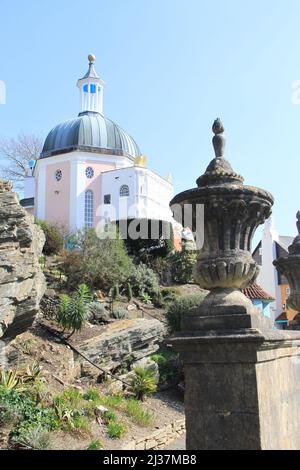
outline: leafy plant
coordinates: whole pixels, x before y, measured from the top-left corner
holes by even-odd
[[[140,264],[134,268],[132,273],[130,277],[130,281],[134,295],[137,297],[140,297],[147,293],[150,296],[155,296],[159,290],[158,278],[152,269],[148,267],[144,264]]]
[[[91,316],[90,320],[98,323],[102,322],[104,323],[108,321],[110,317],[108,312],[103,304],[99,302],[91,302],[88,307],[89,308],[90,316]]]
[[[116,421],[117,419],[116,413],[113,411],[109,410],[105,412],[103,418],[104,416],[104,419],[107,424],[112,421]]]
[[[121,285],[128,281],[132,268],[132,262],[128,255],[123,241],[115,230],[113,225],[109,226],[104,238],[103,234],[98,235],[94,229],[87,229],[77,232],[76,237],[76,243],[77,251],[67,251],[63,252],[61,262],[61,268],[68,278],[67,282],[69,287],[73,288],[81,282],[84,282],[90,286],[108,292],[111,288],[117,284]]]
[[[169,261],[171,265],[171,269],[172,277],[173,282],[177,284],[185,284],[189,283],[193,281],[193,269],[197,259],[198,252],[195,250],[183,250],[179,252],[175,252],[169,257]]]
[[[100,394],[98,390],[93,388],[90,388],[84,393],[83,398],[86,400],[94,402],[98,402],[100,399]]]
[[[0,387],[8,391],[11,390],[16,389],[20,389],[22,386],[22,381],[21,377],[18,376],[16,371],[10,370],[0,370]]]
[[[207,294],[208,292],[204,291],[198,294],[182,296],[177,299],[169,305],[166,311],[166,317],[168,322],[169,328],[171,333],[178,331],[180,331],[181,327],[181,321],[183,316],[189,311],[198,307],[201,303]]]
[[[149,396],[156,392],[157,388],[157,379],[155,375],[155,371],[149,368],[145,367],[138,366],[134,368],[134,374],[131,378],[130,383],[130,390],[137,399],[143,401],[145,396]]]
[[[99,450],[103,449],[103,445],[101,441],[99,440],[95,440],[91,441],[86,450]]]
[[[111,314],[111,318],[117,319],[119,320],[124,319],[128,317],[128,311],[126,309],[122,308],[117,308],[113,310]]]
[[[13,437],[12,441],[15,446],[25,449],[40,450],[46,450],[51,448],[51,437],[49,431],[46,430],[40,425],[29,429]]]
[[[45,243],[43,249],[43,253],[46,255],[53,255],[58,254],[62,250],[64,242],[63,241],[63,237],[60,231],[56,226],[49,223],[45,221],[39,220],[37,219],[35,222],[43,231],[45,235]]]
[[[88,306],[92,299],[92,297],[89,288],[85,284],[81,284],[76,291],[75,295],[71,297],[66,294],[62,296],[59,308],[57,319],[58,324],[64,329],[72,330],[71,335],[76,331],[81,330],[85,324],[90,314]]]
[[[151,304],[152,302],[151,296],[147,293],[143,293],[141,296],[141,298],[143,302],[143,303],[147,304]]]
[[[126,428],[124,424],[116,422],[117,421],[112,420],[108,423],[107,430],[108,436],[113,439],[115,439],[115,438],[119,439],[124,436],[124,435],[126,432]]]
[[[182,368],[181,368],[179,360],[179,355],[171,349],[166,351],[164,350],[159,353],[155,354],[151,356],[151,360],[157,363],[159,370],[159,384],[161,385],[178,383],[180,380]]]

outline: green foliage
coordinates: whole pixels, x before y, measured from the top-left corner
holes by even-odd
[[[129,302],[131,300],[133,296],[132,287],[130,283],[127,283],[127,297]]]
[[[81,282],[84,282],[90,286],[108,292],[111,288],[117,284],[122,285],[127,281],[132,269],[132,262],[127,253],[125,248],[124,241],[118,237],[117,232],[115,239],[111,238],[113,229],[111,226],[106,234],[107,238],[99,238],[94,229],[86,229],[77,233],[76,238],[76,244],[77,250],[63,253],[61,266],[63,271],[67,276],[67,281],[69,288],[73,288]]]
[[[152,421],[152,415],[146,410],[144,410],[140,403],[140,402],[133,398],[130,398],[126,400],[125,405],[125,411],[128,416],[132,418],[134,422],[141,426],[145,426],[145,427],[150,425]]]
[[[134,374],[131,378],[130,383],[130,390],[137,399],[143,401],[145,396],[149,396],[156,392],[157,388],[157,379],[155,373],[152,369],[145,367],[141,367],[139,366],[134,368]]]
[[[109,437],[113,439],[119,439],[123,437],[126,432],[126,426],[122,423],[117,422],[113,420],[110,420],[107,426],[107,432]]]
[[[141,296],[141,301],[142,299],[143,303],[147,304],[151,304],[152,302],[151,296],[148,293],[144,292]]]
[[[111,318],[117,319],[119,320],[124,319],[128,317],[128,311],[126,309],[122,308],[115,308],[111,313]]]
[[[37,427],[50,431],[57,428],[58,422],[54,410],[49,407],[45,407],[38,403],[29,396],[27,392],[15,390],[15,389],[10,390],[0,387],[0,423],[9,423],[13,425],[13,428],[11,432],[11,438],[15,438],[19,436],[24,436],[29,431]]]
[[[116,284],[113,289],[113,298],[117,300],[120,299],[120,293],[119,284]]]
[[[198,294],[182,296],[177,299],[169,305],[166,311],[166,317],[168,322],[169,328],[171,333],[178,331],[180,331],[181,327],[181,319],[186,313],[192,309],[194,309],[200,305],[207,293],[204,291]]]
[[[46,268],[45,267],[46,261],[46,257],[43,255],[39,257],[39,263],[42,269]]]
[[[197,256],[198,254],[196,250],[183,250],[179,252],[175,252],[169,257],[169,261],[171,266],[171,270],[172,278],[173,282],[177,284],[185,284],[189,283],[193,281],[193,269],[196,262]]]
[[[179,360],[179,355],[171,349],[169,350],[164,350],[159,353],[152,355],[151,358],[153,361],[157,363],[159,370],[159,384],[164,385],[176,382],[179,383],[180,379],[181,370]]]
[[[116,421],[117,419],[116,413],[113,411],[109,410],[104,413],[104,419],[106,423],[107,424],[112,421]]]
[[[99,402],[100,398],[100,394],[98,390],[94,388],[90,388],[84,393],[83,398],[86,400],[94,402]]]
[[[43,249],[43,253],[46,255],[54,255],[59,253],[63,248],[64,243],[62,235],[60,231],[56,226],[44,221],[40,220],[36,220],[36,224],[42,229],[45,235],[45,243]]]
[[[110,317],[109,312],[108,312],[103,304],[99,302],[91,302],[88,307],[89,308],[90,316],[90,320],[99,323],[103,322],[104,323],[108,321]]]
[[[170,286],[172,287],[165,287],[161,289],[161,293],[164,303],[169,303],[175,301],[181,294],[180,295],[180,290],[176,287]]]
[[[99,440],[95,440],[91,441],[86,450],[99,450],[103,449],[103,445],[101,441]]]
[[[148,267],[144,264],[140,264],[132,269],[132,273],[130,277],[130,281],[134,295],[137,297],[140,297],[146,294],[153,297],[157,295],[159,288],[158,278],[152,269]]]
[[[58,324],[64,329],[72,330],[72,332],[81,330],[85,324],[90,315],[89,306],[90,301],[91,303],[92,297],[89,288],[85,284],[81,284],[76,291],[76,293],[71,297],[66,294],[63,295],[61,299],[58,311],[57,320]]]
[[[8,391],[11,390],[16,389],[20,389],[22,386],[22,381],[21,377],[18,376],[16,371],[10,370],[0,370],[0,387]]]
[[[47,450],[51,449],[51,437],[49,431],[46,430],[40,425],[32,428],[27,429],[12,437],[12,443],[19,448],[25,449],[36,450]]]

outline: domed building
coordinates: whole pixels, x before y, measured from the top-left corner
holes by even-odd
[[[172,217],[169,205],[174,190],[170,181],[161,177],[146,167],[146,160],[134,139],[116,123],[104,116],[103,109],[103,89],[104,83],[98,75],[94,67],[95,57],[89,54],[89,65],[87,73],[77,82],[80,96],[80,111],[78,117],[68,120],[57,125],[51,130],[45,140],[40,157],[36,162],[32,176],[25,181],[25,194],[21,204],[38,218],[63,227],[66,234],[85,227],[97,227],[104,223],[126,219],[156,219],[172,223]]]

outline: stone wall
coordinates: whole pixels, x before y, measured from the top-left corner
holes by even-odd
[[[10,187],[0,181],[0,338],[6,342],[23,332],[31,325],[39,309],[39,303],[45,289],[44,277],[39,264],[39,260],[45,240],[43,232],[35,225],[33,218],[20,205],[16,194],[10,191]]]
[[[180,418],[150,434],[142,438],[135,440],[130,441],[123,446],[121,450],[158,450],[163,449],[170,443],[176,439],[180,436],[185,432],[185,418]]]

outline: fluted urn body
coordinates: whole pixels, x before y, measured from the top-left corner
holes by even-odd
[[[299,314],[300,310],[300,211],[296,214],[297,222],[298,234],[295,238],[292,244],[288,248],[290,254],[286,257],[281,257],[276,260],[272,263],[276,266],[277,270],[287,278],[290,288],[290,294],[287,300],[287,305],[298,312],[296,319],[299,324],[300,318]]]
[[[194,272],[194,277],[199,286],[211,291],[197,314],[211,314],[244,313],[249,307],[249,303],[240,291],[254,281],[258,273],[258,267],[251,255],[251,241],[258,225],[263,223],[270,215],[273,202],[273,198],[271,194],[264,190],[243,184],[243,177],[234,172],[229,162],[223,157],[224,149],[223,124],[217,119],[213,126],[214,137],[213,142],[216,156],[209,164],[204,174],[197,179],[197,187],[183,192],[175,196],[171,202],[171,208],[176,208],[177,219],[182,221],[186,205],[192,205],[192,229],[197,239],[203,238],[203,245],[200,250]],[[203,225],[197,219],[198,209],[202,205],[204,212]],[[178,213],[178,206],[182,209],[182,213]]]

